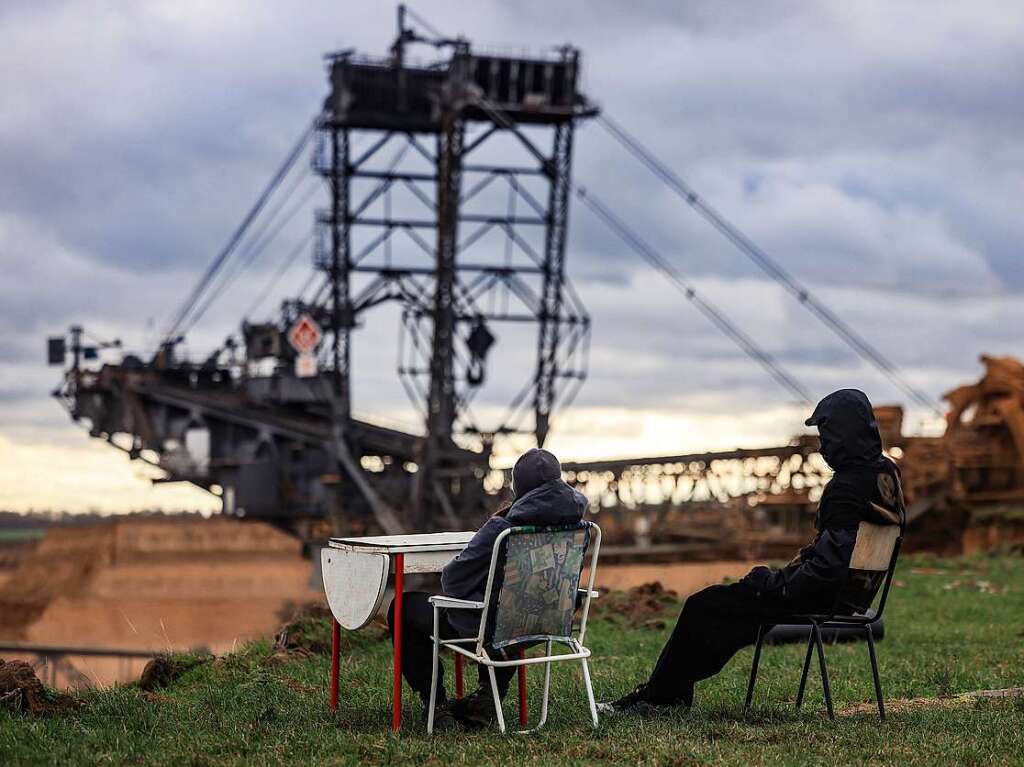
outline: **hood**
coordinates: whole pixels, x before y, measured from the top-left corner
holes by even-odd
[[[555,479],[546,482],[518,498],[504,517],[513,525],[527,525],[550,526],[574,524],[582,520],[588,505],[587,498],[560,479]]]
[[[833,470],[859,466],[875,466],[882,458],[882,444],[871,403],[864,393],[856,389],[842,389],[828,395],[818,403],[812,415],[804,422],[808,426],[816,426],[819,432],[822,456]]]
[[[538,448],[532,448],[521,455],[515,463],[512,473],[512,489],[516,498],[524,495],[537,488],[546,482],[561,478],[561,465],[557,458],[549,451]]]

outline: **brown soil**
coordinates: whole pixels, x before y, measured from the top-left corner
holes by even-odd
[[[663,628],[665,624],[660,618],[667,608],[677,602],[680,596],[674,591],[665,589],[660,582],[654,581],[631,588],[627,591],[602,591],[601,596],[591,604],[596,615],[604,617],[613,616],[623,616],[633,625],[642,625],[652,628]]]
[[[311,563],[302,557],[300,542],[267,525],[215,518],[210,520],[150,520],[126,518],[94,525],[51,528],[35,548],[0,585],[0,638],[44,644],[90,645],[97,647],[173,651],[204,647],[216,653],[228,652],[250,638],[272,636],[288,606],[323,599],[321,586],[311,583]],[[68,656],[74,667],[96,685],[136,680],[146,660]],[[81,677],[58,672],[57,686],[75,685]],[[36,661],[30,654],[17,654],[21,660]]]
[[[1024,551],[1024,520],[1018,519],[995,518],[970,523],[963,533],[963,542],[962,553],[968,555],[1003,550]]]
[[[597,583],[602,588],[625,591],[645,583],[658,582],[666,589],[677,592],[681,599],[707,586],[720,583],[727,579],[738,579],[747,573],[754,565],[764,563],[738,560],[709,562],[688,562],[665,564],[598,564]]]
[[[325,605],[317,603],[305,606],[295,611],[293,617],[281,627],[275,637],[275,649],[279,651],[294,652],[307,655],[318,654],[328,654],[331,650],[331,637],[328,620],[332,617],[329,608]]]
[[[931,708],[952,708],[973,703],[979,700],[1024,699],[1024,687],[975,691],[937,698],[895,699],[885,701],[885,708],[887,713],[892,713]],[[866,702],[847,706],[837,711],[837,715],[844,716],[863,714],[877,714],[877,705],[873,702]]]
[[[31,665],[22,661],[14,660],[5,662],[0,658],[0,705],[19,711],[35,714],[44,714],[68,709],[80,705],[78,701],[64,694],[48,692],[36,675]]]
[[[318,688],[307,685],[299,681],[289,677],[285,677],[280,681],[288,687],[296,691],[308,694],[319,694],[323,691],[319,688]]]
[[[143,692],[142,695],[143,699],[150,703],[162,705],[167,704],[176,704],[177,702],[174,698],[154,692]]]
[[[189,656],[173,656],[165,655],[156,657],[147,663],[139,680],[139,685],[142,690],[150,693],[170,685],[182,675],[199,666],[214,660],[213,655]]]

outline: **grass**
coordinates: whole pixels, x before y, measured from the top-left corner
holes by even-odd
[[[389,644],[365,632],[346,636],[341,704],[336,716],[326,706],[327,657],[274,656],[268,641],[252,643],[230,657],[196,667],[156,696],[131,686],[84,693],[85,705],[72,713],[35,718],[0,709],[0,765],[101,764],[216,765],[243,764],[309,764],[564,765],[611,763],[635,765],[880,764],[1024,764],[1024,701],[981,701],[953,708],[892,710],[888,724],[880,725],[874,713],[854,714],[830,723],[824,716],[818,675],[813,671],[803,712],[792,707],[803,649],[796,646],[768,647],[763,658],[755,707],[746,715],[741,707],[752,651],[741,652],[720,676],[698,685],[695,709],[646,720],[627,716],[605,719],[597,732],[590,730],[579,674],[569,663],[554,669],[551,719],[543,732],[525,737],[487,732],[427,737],[419,719],[419,705],[406,690],[405,727],[398,737],[390,735]],[[1004,557],[939,560],[919,556],[903,558],[888,611],[887,638],[878,645],[886,698],[936,697],[962,691],[1024,685],[1024,559]],[[596,657],[592,668],[599,699],[623,693],[644,677],[670,630],[636,628],[611,617],[594,620],[589,638]],[[873,700],[866,648],[862,643],[827,648],[837,707]],[[531,673],[531,703],[537,703],[542,673]],[[505,704],[508,718],[514,717],[514,694]]]
[[[34,540],[38,540],[42,538],[46,532],[45,528],[11,528],[9,529],[0,529],[0,543],[8,543]]]

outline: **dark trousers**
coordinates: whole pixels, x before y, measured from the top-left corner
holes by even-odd
[[[644,697],[655,702],[692,704],[694,683],[718,673],[739,649],[756,643],[758,625],[792,614],[792,606],[783,598],[759,595],[751,585],[740,583],[710,586],[690,596],[686,601],[670,638],[664,648],[646,686]]]
[[[429,703],[433,646],[433,607],[428,600],[433,594],[425,592],[403,592],[402,651],[402,673],[404,678],[425,704]],[[500,696],[504,698],[511,680],[517,671],[514,667],[497,667],[495,673]],[[466,638],[466,634],[460,632],[448,622],[446,611],[442,610],[439,619],[439,635],[443,639]],[[445,701],[443,653],[439,658],[437,702]],[[479,684],[480,689],[489,691],[490,687],[487,670],[484,666],[478,664]],[[393,644],[394,640],[394,600],[388,609],[388,623]]]

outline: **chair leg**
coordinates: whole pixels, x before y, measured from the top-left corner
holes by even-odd
[[[824,650],[819,626],[815,623],[813,626],[813,632],[818,654],[824,695],[828,716],[830,720],[834,720],[834,714],[830,688],[830,684]]]
[[[594,728],[599,728],[599,723],[595,699],[593,691],[587,659],[583,657],[581,660],[585,685],[592,721]]]
[[[748,685],[746,698],[744,706],[745,709],[749,708],[751,704],[758,670],[764,635],[764,626],[759,624],[758,628],[756,644]]]
[[[873,631],[871,625],[867,624],[865,628],[867,636],[870,659],[871,663],[877,704],[878,706],[880,721],[884,723],[886,719],[883,696],[880,681],[873,635]]]
[[[541,714],[536,729],[540,729],[545,725],[548,713],[548,706],[552,663],[550,661],[545,664],[545,675],[542,702]],[[548,640],[546,653],[549,658],[552,653],[552,647],[553,643]]]
[[[438,677],[439,645],[439,609],[435,606],[433,612],[433,641],[432,664],[431,689],[427,719],[427,732],[429,736],[433,731]]]
[[[499,729],[503,735],[506,731],[506,727],[502,707],[502,703],[499,695],[494,668],[492,665],[487,667],[489,676]]]
[[[519,708],[519,715],[520,725],[524,727],[528,724],[527,667],[524,663],[517,668]],[[525,651],[520,650],[518,656],[520,660],[525,659]]]
[[[798,709],[802,706],[809,670],[814,644],[814,633],[812,629],[809,633],[807,648],[796,700],[796,708]]]

